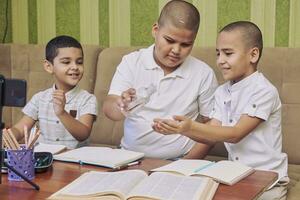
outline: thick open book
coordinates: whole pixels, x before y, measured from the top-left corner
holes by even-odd
[[[61,161],[74,162],[84,164],[89,164],[106,167],[113,168],[117,168],[125,165],[131,162],[135,161],[144,157],[144,153],[137,152],[121,149],[115,149],[107,147],[83,147],[75,149],[60,154],[54,155],[54,159],[57,160]]]
[[[194,200],[208,200],[212,199],[218,186],[218,183],[207,177],[191,177],[161,172],[152,173],[149,177],[143,170],[126,170],[124,171],[112,172],[99,172],[93,171],[87,172],[60,190],[49,197],[48,199],[60,199],[64,200],[95,199],[108,200],[112,199],[117,200],[126,200],[155,199],[159,200],[161,199],[168,200],[166,199],[179,200],[185,199]]]
[[[49,152],[53,154],[57,154],[62,152],[66,150],[68,148],[64,145],[56,144],[52,144],[38,143],[34,148],[34,152]]]
[[[210,177],[219,182],[228,185],[232,185],[254,172],[253,168],[246,166],[240,163],[226,160],[224,160],[217,162],[213,162],[205,160],[180,159],[164,166],[152,170],[150,171],[171,172],[176,173],[188,176],[199,175]]]

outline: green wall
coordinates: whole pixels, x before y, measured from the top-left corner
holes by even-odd
[[[76,38],[84,44],[93,44],[105,47],[112,46],[142,46],[151,44],[153,41],[151,34],[151,27],[157,18],[160,10],[168,0],[0,0],[0,34],[1,44],[7,27],[6,37],[4,43],[43,44],[56,35],[67,34]],[[196,46],[214,46],[217,32],[221,27],[230,22],[238,20],[250,20],[257,24],[263,32],[266,46],[300,47],[300,30],[297,25],[300,24],[299,10],[300,12],[300,0],[188,0],[198,8],[201,14],[201,21],[200,30],[197,39]],[[6,25],[6,17],[8,21]],[[7,14],[6,10],[8,4]]]

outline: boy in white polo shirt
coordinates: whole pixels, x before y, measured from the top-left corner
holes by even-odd
[[[197,123],[187,117],[181,116],[174,116],[174,120],[164,119],[155,119],[153,127],[157,131],[164,134],[180,133],[197,141],[202,142],[225,142],[225,146],[228,151],[229,160],[240,162],[252,167],[263,170],[272,170],[277,172],[279,177],[277,185],[263,194],[260,199],[285,199],[286,197],[288,179],[287,174],[287,155],[282,152],[281,117],[281,103],[277,89],[256,69],[263,49],[262,35],[260,30],[255,24],[245,21],[238,21],[225,26],[219,33],[216,46],[217,58],[217,64],[227,82],[219,87],[215,93],[215,106],[211,114],[212,120],[207,124]]]
[[[35,94],[22,110],[24,114],[20,121],[12,127],[12,131],[18,140],[22,139],[24,135],[24,127],[30,129],[38,122],[41,133],[38,141],[50,144],[63,144],[70,148],[75,148],[86,144],[88,138],[91,132],[92,126],[97,114],[97,101],[95,96],[84,90],[80,89],[77,85],[83,76],[84,68],[83,64],[84,58],[82,47],[80,43],[71,36],[58,36],[49,41],[46,47],[46,58],[44,62],[44,69],[53,76],[54,80],[53,87]]]
[[[195,145],[195,142],[184,136],[180,135],[175,135],[165,136],[153,131],[151,126],[154,116],[169,117],[177,113],[195,119],[199,113],[204,117],[208,117],[213,107],[213,94],[217,86],[217,82],[213,70],[205,63],[189,55],[192,49],[198,30],[200,19],[198,10],[190,3],[183,1],[170,1],[164,7],[161,12],[158,22],[153,25],[152,30],[152,34],[156,43],[148,48],[137,51],[124,56],[116,71],[111,84],[109,93],[103,105],[103,110],[107,117],[116,121],[124,119],[123,113],[128,111],[128,105],[134,98],[139,88],[154,86],[154,93],[150,95],[150,100],[141,108],[133,113],[129,112],[124,122],[124,136],[121,142],[122,148],[140,152],[144,152],[147,157],[170,159],[183,156],[187,153],[186,158],[201,158],[203,152],[207,151],[209,146],[202,144]]]

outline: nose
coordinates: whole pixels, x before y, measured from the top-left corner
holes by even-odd
[[[223,57],[222,54],[218,54],[220,55],[217,55],[217,65],[221,65],[225,63],[224,55]]]
[[[74,61],[71,65],[71,69],[76,70],[79,68],[78,64],[75,62]]]
[[[180,50],[180,45],[178,44],[174,44],[172,47],[172,53],[176,54],[177,56],[179,54],[181,49]]]

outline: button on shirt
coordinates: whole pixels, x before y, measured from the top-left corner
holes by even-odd
[[[229,160],[238,161],[254,168],[265,170],[272,170],[279,173],[279,178],[287,176],[287,155],[281,152],[282,148],[281,119],[281,102],[276,88],[259,72],[256,72],[248,77],[232,85],[228,82],[219,87],[216,91],[215,96],[215,106],[213,111],[211,117],[216,119],[222,122],[222,126],[234,126],[240,118],[242,114],[246,114],[252,117],[256,117],[264,120],[263,122],[237,144],[229,143],[224,143],[229,153]]]
[[[67,131],[54,112],[52,100],[52,94],[55,89],[54,85],[53,87],[35,94],[32,98],[22,110],[24,114],[30,117],[35,120],[39,120],[39,126],[41,131],[41,135],[38,141],[45,143],[52,144],[62,144],[67,146],[70,148],[74,148],[85,145],[88,141],[80,142],[78,141]],[[97,101],[95,96],[82,89],[76,87],[71,90],[65,94],[66,100],[65,108],[66,112],[70,113],[70,110],[76,111],[76,116],[74,116],[78,121],[79,117],[85,114],[89,114],[97,116]]]
[[[212,69],[205,63],[193,57],[188,56],[183,64],[173,72],[165,76],[163,70],[154,62],[153,53],[154,44],[148,48],[137,51],[124,56],[116,71],[111,84],[109,94],[118,95],[129,88],[133,88],[137,89],[141,87],[148,87],[152,84],[157,90],[150,96],[150,100],[140,109],[127,117],[124,122],[124,137],[122,138],[121,145],[124,148],[136,151],[144,152],[149,157],[154,157],[167,159],[181,156],[189,151],[195,143],[186,137],[178,134],[170,135],[165,136],[154,131],[151,126],[154,118],[172,118],[173,115],[184,115],[189,117],[195,119],[199,113],[204,116],[208,116],[212,109],[213,105],[213,94],[217,85],[216,79]]]

